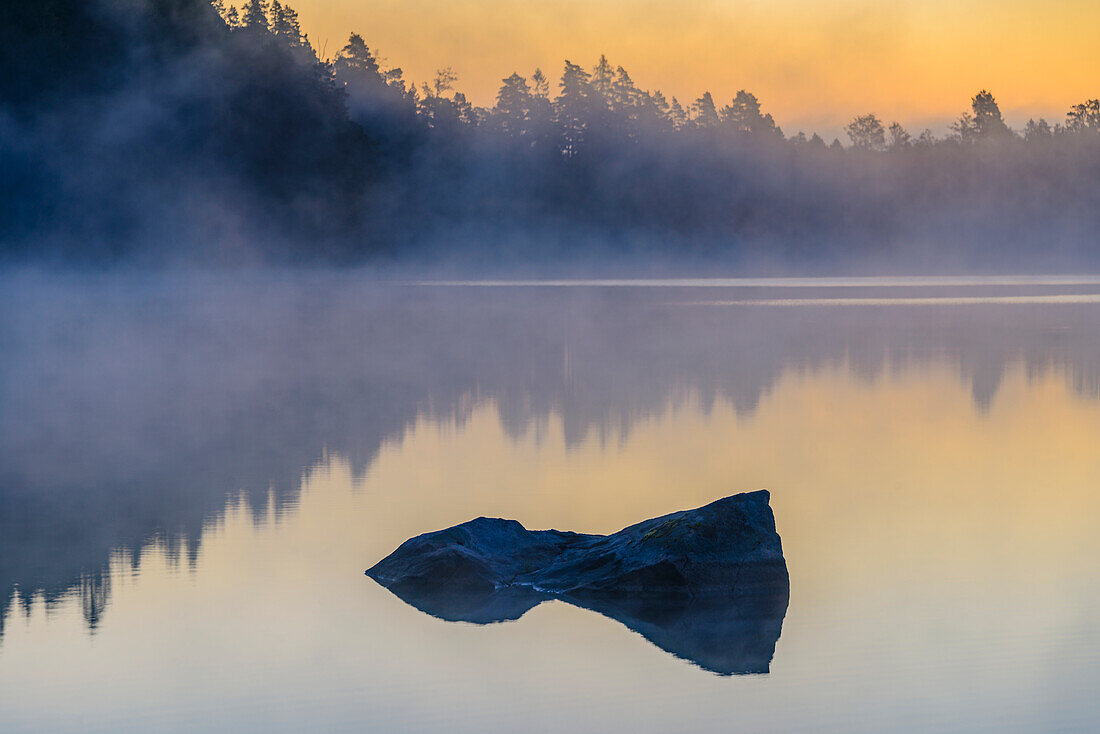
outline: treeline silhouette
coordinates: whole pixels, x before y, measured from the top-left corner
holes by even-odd
[[[1030,121],[1021,132],[1009,129],[991,92],[981,90],[944,138],[861,114],[846,127],[848,145],[802,132],[787,136],[753,93],[741,89],[728,103],[708,93],[686,102],[638,87],[627,71],[602,57],[589,69],[568,60],[555,80],[542,71],[505,77],[492,108],[470,104],[449,68],[419,86],[382,63],[357,33],[331,58],[322,58],[301,31],[296,11],[276,0],[249,0],[240,8],[203,0],[51,0],[12,4],[0,29],[0,164],[0,242],[9,258],[164,261],[462,262],[481,265],[560,259],[594,262],[610,255],[677,263],[781,264],[810,269],[843,263],[1000,269],[1100,262],[1094,235],[1100,220],[1100,99],[1073,105],[1062,122]]]

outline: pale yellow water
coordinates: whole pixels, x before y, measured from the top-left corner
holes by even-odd
[[[1087,731],[1100,713],[1093,692],[1100,681],[1100,418],[1097,307],[1089,301],[973,305],[967,299],[926,309],[886,308],[769,310],[758,305],[685,309],[700,293],[634,289],[622,297],[592,287],[566,293],[435,291],[261,281],[242,292],[221,282],[127,287],[21,284],[7,299],[5,342],[22,347],[0,393],[11,410],[0,422],[4,454],[5,578],[14,588],[0,646],[0,729],[7,731],[730,731]],[[791,599],[768,675],[719,677],[663,651],[609,618],[557,602],[543,603],[515,622],[483,626],[440,621],[408,606],[361,574],[407,537],[483,515],[517,518],[528,527],[608,532],[642,519],[755,488],[768,488],[791,575]],[[25,498],[98,492],[76,526],[107,528],[102,544],[73,544],[71,563],[33,570],[49,527],[70,522],[71,499],[58,505]],[[174,497],[146,505],[108,490],[136,477],[138,496]],[[189,533],[181,507],[190,502],[205,520]],[[33,530],[15,541],[16,511]],[[64,303],[94,304],[79,318]],[[754,299],[787,302],[788,293]]]

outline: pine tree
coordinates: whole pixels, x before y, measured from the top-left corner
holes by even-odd
[[[992,94],[986,90],[982,90],[971,99],[971,111],[964,113],[951,127],[954,139],[967,143],[977,142],[981,140],[1002,139],[1013,134],[1004,121],[996,101]]]
[[[243,7],[242,26],[247,29],[254,30],[268,30],[267,3],[263,0],[247,0]]]
[[[761,114],[761,106],[756,96],[744,90],[739,90],[731,103],[721,110],[721,119],[723,123],[732,129],[739,132],[757,135],[764,134],[777,135],[781,137],[782,133],[775,124],[771,114]]]
[[[549,82],[540,68],[536,68],[532,76],[532,84],[531,86],[532,94],[537,97],[548,99],[549,95]]]
[[[531,145],[539,148],[552,149],[556,144],[557,129],[554,118],[554,107],[549,97],[550,86],[549,81],[541,69],[536,68],[532,75],[530,100],[531,108],[529,114],[529,126],[531,133]]]
[[[593,97],[600,99],[608,106],[612,106],[612,89],[614,81],[614,72],[605,55],[601,55],[590,76],[590,87]]]
[[[380,73],[377,61],[360,34],[352,33],[349,37],[348,42],[338,55],[335,63],[338,69],[344,72],[364,75],[371,78],[380,78]],[[399,77],[401,70],[396,70]]]
[[[560,84],[561,90],[554,104],[555,113],[562,137],[561,152],[567,159],[577,155],[584,143],[590,110],[590,77],[580,66],[566,60]]]
[[[502,80],[503,84],[498,92],[496,104],[492,111],[492,117],[500,130],[506,134],[519,137],[528,134],[533,102],[531,92],[527,80],[517,73],[513,74]]]
[[[693,113],[692,123],[697,127],[706,129],[717,127],[719,119],[713,98],[710,92],[708,91],[695,101],[692,107]]]
[[[642,93],[635,85],[629,74],[623,67],[619,66],[616,70],[615,77],[611,84],[610,95],[611,107],[615,112],[630,114],[638,105]]]
[[[682,130],[690,124],[690,119],[688,114],[676,97],[673,97],[669,109],[669,118],[674,130]]]
[[[1011,132],[1004,120],[996,100],[990,92],[982,89],[972,100],[973,119],[978,137],[983,138],[989,138],[1007,135]]]
[[[670,117],[670,106],[668,101],[661,91],[656,91],[651,93],[643,92],[641,93],[637,111],[637,115],[640,125],[664,132],[672,128]]]
[[[295,10],[288,5],[283,5],[277,0],[272,0],[269,12],[271,32],[293,46],[303,45],[304,40],[300,28],[298,16]]]

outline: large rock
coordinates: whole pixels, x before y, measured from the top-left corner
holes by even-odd
[[[788,588],[788,575],[766,490],[727,497],[697,509],[677,512],[633,525],[606,537],[553,530],[530,531],[514,520],[482,518],[410,539],[365,573],[388,588],[424,587],[481,592],[517,587],[554,595],[584,596],[678,594],[696,597]]]
[[[619,621],[667,651],[721,674],[767,672],[779,636],[789,597],[789,579],[766,490],[731,496],[700,508],[651,519],[606,536],[556,531],[530,531],[514,520],[482,518],[410,539],[365,573],[411,605],[441,619],[483,624],[516,619],[546,599],[557,599],[598,612]]]
[[[568,549],[587,545],[603,537],[551,530],[543,531],[528,531],[518,521],[481,517],[444,530],[423,534],[407,541],[365,573],[388,588],[419,587],[476,593],[492,591],[511,586],[532,587],[531,583],[518,580],[550,565]]]
[[[767,490],[730,496],[697,509],[678,512],[639,523],[607,536],[597,536],[567,544],[549,564],[520,576],[512,582],[549,593],[579,596],[681,594],[694,598],[745,593],[749,591],[787,590],[789,580]]]

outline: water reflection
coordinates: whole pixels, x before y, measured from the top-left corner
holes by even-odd
[[[658,647],[701,668],[722,675],[768,673],[788,604],[788,595],[741,594],[727,599],[693,599],[680,596],[633,598],[574,598],[541,594],[525,587],[511,587],[492,593],[476,593],[419,587],[390,590],[415,609],[447,621],[487,624],[517,620],[540,603],[554,599],[597,612],[621,623]]]
[[[891,308],[824,309],[684,308],[699,295],[690,288],[484,289],[366,288],[353,278],[264,278],[245,283],[208,278],[110,278],[64,282],[9,277],[0,294],[0,507],[0,610],[29,609],[35,598],[49,605],[78,592],[90,628],[108,612],[112,581],[105,573],[115,553],[136,565],[151,544],[163,547],[173,561],[195,563],[207,527],[224,513],[226,496],[244,494],[257,522],[295,504],[304,473],[327,452],[342,455],[360,475],[374,465],[380,451],[422,420],[463,423],[490,400],[511,440],[546,434],[549,421],[559,421],[564,443],[575,450],[594,432],[605,445],[624,441],[643,422],[689,400],[705,415],[728,403],[740,419],[749,419],[784,376],[838,371],[868,386],[891,375],[932,371],[967,386],[978,414],[989,414],[1007,376],[1019,369],[1029,382],[1063,381],[1084,400],[1100,395],[1100,321],[1082,283],[1046,283],[1049,294],[1070,302],[940,309],[933,306],[902,314]],[[1010,298],[1034,297],[1035,283],[977,284]],[[725,301],[782,300],[783,292],[740,288]],[[874,299],[889,293],[861,283],[859,297]],[[851,296],[837,285],[822,291],[827,299]]]
[[[1094,519],[1100,511],[1100,402],[1096,398],[1100,319],[1085,305],[887,309],[684,308],[619,288],[616,296],[589,291],[412,296],[339,284],[78,288],[42,297],[1,288],[0,353],[0,590],[11,600],[0,655],[0,729],[7,731],[343,731],[474,732],[544,730],[726,732],[731,721],[750,731],[1088,731],[1096,719],[1100,661],[1100,541]],[[720,671],[742,666],[698,654],[698,644],[673,617],[541,602],[512,625],[452,624],[419,612],[363,577],[362,570],[412,535],[489,514],[515,518],[526,526],[606,533],[638,520],[757,487],[770,489],[791,574],[791,597],[766,677],[708,675],[673,654]],[[667,655],[614,619],[625,617]],[[734,629],[724,639],[772,640]],[[753,654],[725,648],[730,660]]]

